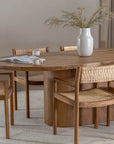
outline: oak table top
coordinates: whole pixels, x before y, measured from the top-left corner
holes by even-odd
[[[8,62],[0,62],[0,69],[8,70],[25,71],[55,71],[60,70],[75,69],[77,66],[82,65],[92,65],[107,64],[114,64],[114,48],[100,48],[102,49],[98,49],[94,50],[93,55],[89,57],[82,57],[78,56],[77,51],[57,52],[52,52],[43,54],[42,53],[40,57],[45,58],[46,60],[43,64],[36,66],[35,66],[28,64],[20,64]]]

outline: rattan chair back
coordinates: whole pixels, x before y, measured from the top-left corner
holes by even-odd
[[[82,67],[81,70],[81,74],[80,83],[93,83],[102,82],[106,82],[114,80],[114,65],[108,65],[106,66],[91,67]]]
[[[12,49],[12,54],[15,55],[19,55],[32,54],[32,50],[33,51],[39,50],[42,54],[43,53],[49,52],[49,48],[47,47],[45,48],[41,48],[27,49]]]
[[[60,51],[70,51],[77,50],[77,46],[60,46]]]

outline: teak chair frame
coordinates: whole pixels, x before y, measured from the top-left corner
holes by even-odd
[[[7,76],[5,75],[9,76],[9,84],[8,86],[8,82],[4,80],[3,82],[3,80],[1,81],[0,82],[3,86],[1,87],[0,92],[1,92],[2,89],[4,91],[1,93],[0,94],[0,100],[4,100],[4,104],[5,114],[5,122],[6,134],[6,138],[9,139],[10,138],[9,125],[9,110],[8,106],[9,108],[8,103],[8,98],[10,98],[10,119],[11,125],[14,125],[14,117],[13,102],[13,87],[12,80],[13,76],[12,78],[12,73],[0,73],[0,75],[4,75]]]
[[[17,76],[16,71],[14,71],[13,74],[13,78],[14,94],[14,98],[15,110],[19,109],[18,108],[17,101],[17,89],[16,82],[18,82],[24,85],[25,85],[26,89],[26,117],[29,118],[30,118],[30,112],[29,97],[29,85],[43,85],[44,83],[43,79],[42,81],[41,78],[42,76],[43,78],[43,75],[39,75],[35,78],[38,80],[33,81],[35,80],[29,80],[29,72],[27,71],[25,71],[25,79]],[[42,53],[44,53],[49,52],[49,48],[47,46],[46,48],[42,48],[26,49],[12,49],[12,54],[13,56],[18,55],[23,55],[27,54],[31,55],[32,53],[32,51],[37,50],[38,50]]]
[[[112,96],[109,100],[101,100],[92,103],[91,101],[90,103],[86,101],[87,102],[80,103],[79,99],[80,89],[80,83],[95,83],[102,82],[113,81],[114,79],[114,65],[110,65],[110,66],[88,67],[77,67],[76,72],[75,81],[75,85],[71,84],[73,83],[68,82],[58,79],[55,78],[54,81],[54,88],[53,105],[54,108],[53,113],[53,134],[56,134],[57,132],[57,100],[58,100],[74,107],[74,128],[74,144],[78,144],[79,130],[78,131],[79,125],[79,108],[94,108],[96,109],[95,116],[95,127],[98,128],[98,107],[102,107],[107,106],[107,126],[110,126],[110,105],[113,105],[114,103],[114,89],[108,93]],[[70,98],[64,96],[64,94],[60,94],[57,89],[58,82],[59,83],[61,83],[71,87],[75,87],[74,95],[74,100],[73,100]],[[97,87],[96,89],[98,89]],[[111,93],[112,91],[112,95]]]

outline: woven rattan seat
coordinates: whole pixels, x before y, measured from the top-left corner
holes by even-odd
[[[29,81],[44,81],[44,75],[42,74],[38,75],[31,76],[29,77]]]
[[[97,105],[97,107],[103,105],[101,106],[106,106],[109,101],[109,105],[112,103],[110,102],[114,103],[114,95],[112,95],[112,94],[101,89],[90,89],[92,90],[85,91],[81,91],[79,95],[79,106],[82,108],[96,107]],[[74,92],[70,92],[68,93],[58,93],[61,95],[74,101],[75,99],[75,94]],[[106,104],[105,102],[106,100]]]

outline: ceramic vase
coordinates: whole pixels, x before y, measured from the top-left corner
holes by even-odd
[[[83,56],[88,57],[86,56],[91,56],[93,52],[93,38],[91,34],[91,28],[80,28],[80,33],[78,37],[77,36],[77,40],[78,52],[79,56]]]

